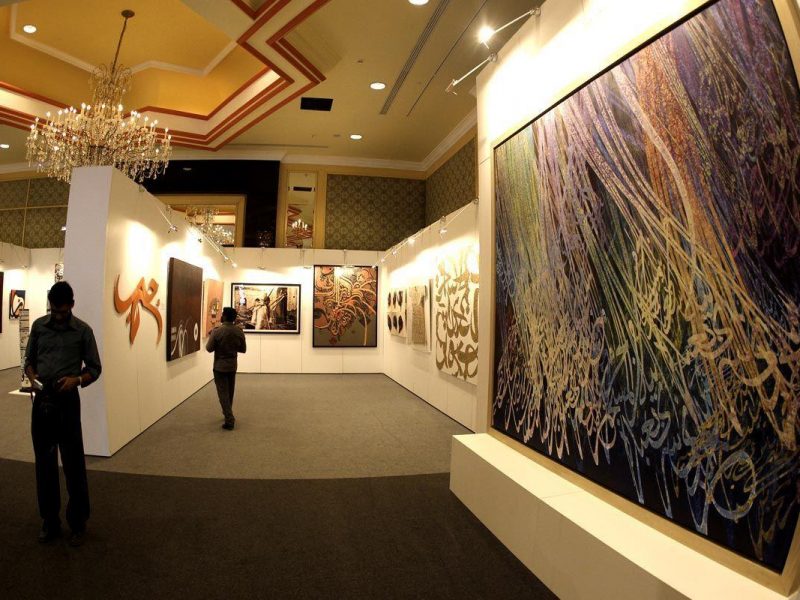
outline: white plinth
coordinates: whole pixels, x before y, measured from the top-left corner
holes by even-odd
[[[618,600],[656,598],[663,600],[678,598],[716,599],[783,600],[787,598],[696,551],[595,496],[487,434],[474,434],[453,437],[450,489],[538,578],[563,600],[582,598]],[[800,593],[790,597],[797,600]]]

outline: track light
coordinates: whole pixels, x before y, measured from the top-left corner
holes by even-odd
[[[489,47],[489,42],[496,34],[515,23],[531,16],[539,16],[541,13],[541,6],[531,9],[514,19],[495,29],[487,25],[483,26],[478,33],[478,42],[490,50],[489,56],[461,77],[456,79],[452,79],[445,91],[456,95],[454,88],[471,75],[490,62],[495,62],[497,59],[497,54]]]
[[[440,236],[444,236],[447,232],[446,219],[447,218],[443,216],[440,220],[440,224],[439,231]]]
[[[176,225],[172,224],[169,227],[168,232],[166,233],[170,234],[176,232],[177,232],[178,229]]]

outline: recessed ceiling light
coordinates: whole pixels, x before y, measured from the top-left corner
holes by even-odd
[[[351,134],[350,137],[350,139],[355,140],[361,140],[363,136],[359,134]]]
[[[409,1],[412,5],[416,5],[419,6],[427,4],[429,0],[409,0]]]
[[[382,82],[374,82],[370,84],[370,88],[374,90],[382,90],[386,88],[386,84]]]
[[[10,145],[6,143],[0,143],[0,149],[9,149],[10,147]]]
[[[34,25],[28,24],[23,26],[23,31],[28,34],[31,34],[36,33],[37,29],[38,28]]]

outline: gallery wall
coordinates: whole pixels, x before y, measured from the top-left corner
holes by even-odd
[[[383,369],[383,333],[379,325],[377,348],[314,348],[312,342],[314,314],[313,305],[314,265],[352,265],[371,266],[379,262],[378,253],[372,251],[312,250],[266,248],[262,249],[237,248],[231,251],[230,256],[237,266],[226,265],[223,273],[224,305],[231,305],[231,283],[267,284],[297,284],[301,285],[300,333],[246,333],[247,353],[239,357],[239,371],[245,373],[380,373]],[[384,282],[383,268],[378,268],[379,279],[378,290],[379,296]]]
[[[332,249],[381,250],[390,247],[404,238],[424,227],[425,203],[425,184],[422,180],[382,177],[331,174],[327,176],[327,186],[325,216],[325,246]]]
[[[28,248],[47,248],[64,247],[64,234],[62,228],[65,223],[69,190],[69,185],[52,178],[36,177],[9,181],[0,181],[0,241]]]
[[[704,4],[699,1],[644,3],[625,0],[597,1],[568,0],[545,3],[541,17],[529,20],[503,49],[497,62],[488,66],[478,78],[478,139],[481,263],[482,273],[494,273],[496,260],[494,231],[498,210],[495,199],[494,147],[625,55]],[[530,527],[515,527],[501,511],[500,503],[485,490],[464,488],[460,496],[508,546],[521,542],[524,555],[516,554],[558,594],[581,594],[573,588],[575,565],[587,565],[594,559],[580,555],[540,557],[535,532],[552,526],[543,513],[531,514]],[[773,556],[754,556],[748,561],[698,536],[684,536],[684,531],[663,519],[655,527],[669,534],[658,542],[662,547],[640,547],[637,554],[663,558],[663,550],[673,538],[699,551],[698,557],[713,556],[716,561],[785,594],[798,588],[798,532],[794,533],[794,542],[782,577],[755,562],[755,558],[774,560],[773,566],[782,564]],[[488,430],[491,406],[494,359],[491,346],[481,345],[478,396],[481,432]],[[579,507],[582,514],[594,514],[599,497],[610,498],[605,490],[577,477],[580,487],[564,498],[563,506]],[[784,26],[790,25],[789,46],[798,65],[796,26],[798,21],[797,1],[776,0],[775,4]],[[483,332],[502,317],[495,314],[495,282],[484,276],[480,321]],[[682,573],[667,568],[668,584],[691,590],[693,574],[703,573],[702,561],[685,565]],[[530,242],[522,239],[519,251],[537,257],[546,252],[559,256],[552,249],[539,247],[543,240],[530,235]],[[608,501],[650,523],[653,517],[637,509],[636,503],[625,504],[612,497]],[[723,536],[719,525],[713,525],[710,537],[717,534],[717,543],[728,546],[733,538],[732,528]],[[506,441],[534,464],[549,463],[517,445]],[[780,510],[755,511],[755,518],[777,517]],[[680,510],[687,511],[685,499],[674,503],[668,519]],[[528,406],[544,406],[547,401],[533,394]],[[516,433],[530,435],[535,428],[531,425],[517,427]],[[613,547],[617,542],[612,531],[603,542]],[[576,461],[575,452],[563,449],[563,456]],[[538,277],[534,272],[519,272],[519,278]],[[798,475],[788,460],[790,481]],[[562,511],[561,501],[548,501],[550,506]],[[712,576],[726,578],[724,567]],[[627,477],[628,465],[624,465],[620,478]],[[576,291],[577,298],[594,293]],[[642,480],[656,481],[646,472]],[[749,534],[762,541],[761,532]],[[737,532],[738,542],[748,537]],[[543,274],[537,285],[547,284]],[[514,175],[528,173],[522,167]],[[770,465],[769,461],[758,461],[758,465]],[[702,523],[697,532],[705,536]],[[522,472],[520,460],[514,469]],[[743,546],[736,551],[752,551]],[[728,585],[732,579],[719,579]],[[615,105],[615,117],[621,108]],[[569,341],[577,336],[566,334]],[[525,381],[513,382],[524,387]],[[658,493],[651,488],[652,498]]]
[[[436,278],[438,265],[449,258],[458,256],[463,251],[473,251],[476,257],[478,252],[477,206],[471,205],[447,216],[447,231],[441,234],[438,226],[428,227],[415,237],[413,244],[404,244],[394,253],[388,252],[384,263],[383,291],[381,295],[381,326],[384,336],[384,373],[442,412],[471,430],[475,430],[478,409],[476,385],[442,371],[437,365]],[[387,308],[387,294],[393,289],[407,291],[413,286],[428,285],[431,295],[430,333],[431,339],[430,351],[405,337],[389,334],[386,323]],[[449,342],[446,331],[439,331],[438,338]]]
[[[46,295],[54,281],[54,264],[63,260],[63,250],[59,248],[41,249],[29,249],[7,244],[0,244],[0,272],[4,273],[0,319],[2,319],[2,333],[0,333],[0,370],[20,367],[19,330],[19,320],[9,318],[9,290],[14,289],[26,290],[26,306],[30,311],[29,316],[31,325],[36,318],[46,315],[47,306]]]
[[[201,243],[184,222],[177,222],[173,233],[161,212],[159,201],[111,167],[88,167],[75,170],[72,181],[65,250],[65,277],[74,287],[76,298],[76,313],[93,327],[103,363],[102,379],[81,391],[86,453],[108,457],[211,380],[212,356],[203,351],[167,362],[166,356],[170,333],[167,329],[168,260],[174,257],[203,269],[203,278],[220,279],[224,259],[206,243]],[[143,278],[145,295],[152,279],[159,286],[150,304],[161,315],[162,329],[159,340],[157,321],[136,293]],[[118,313],[114,304],[115,282],[119,276],[118,293],[120,300],[133,299],[133,305]],[[131,323],[125,321],[139,322],[135,340],[130,342]]]
[[[458,150],[453,156],[437,169],[426,179],[425,186],[426,203],[425,208],[425,224],[428,225],[473,200],[476,196],[477,174],[477,147],[476,138],[472,137],[467,143]]]

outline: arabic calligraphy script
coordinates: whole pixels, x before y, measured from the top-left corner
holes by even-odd
[[[157,323],[158,331],[156,345],[160,342],[163,329],[163,321],[159,310],[160,300],[153,302],[158,291],[159,285],[154,279],[150,279],[149,284],[145,284],[145,280],[143,276],[128,298],[123,300],[119,294],[119,283],[120,275],[115,278],[114,291],[114,305],[116,310],[120,315],[129,310],[125,323],[129,325],[129,334],[130,344],[134,343],[140,324],[140,305],[153,315]]]
[[[472,247],[465,247],[455,254],[444,256],[439,260],[436,273],[434,297],[436,309],[435,314],[436,358],[437,367],[444,372],[453,375],[470,383],[475,383],[477,378],[478,354],[478,305],[479,275],[475,266],[477,251]]]

